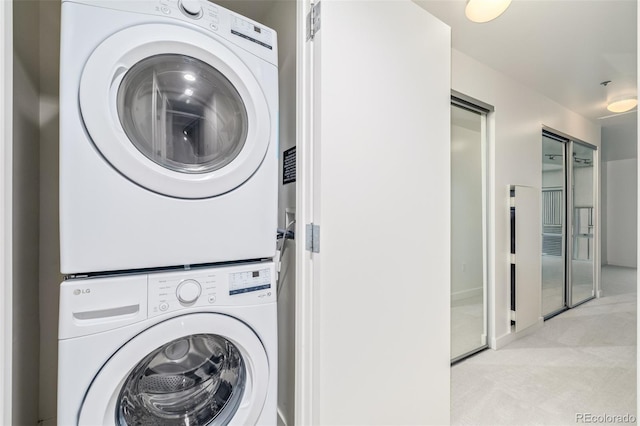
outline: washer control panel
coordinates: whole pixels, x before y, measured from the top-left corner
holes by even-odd
[[[215,303],[217,297],[219,284],[217,274],[213,273],[199,276],[187,277],[179,273],[168,273],[157,276],[149,274],[148,289],[148,313],[150,317],[184,308],[195,306],[200,306]]]
[[[148,317],[152,317],[183,309],[195,307],[243,305],[259,304],[272,302],[276,301],[275,274],[273,263],[246,264],[205,268],[179,271],[148,274],[147,289],[148,293],[147,302]]]

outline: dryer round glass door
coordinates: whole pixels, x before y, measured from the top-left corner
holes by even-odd
[[[259,82],[247,64],[272,68],[254,57],[239,58],[247,52],[235,52],[211,36],[183,27],[164,24],[147,24],[127,28],[108,37],[91,54],[82,73],[79,97],[83,122],[95,146],[110,165],[131,181],[151,191],[178,198],[194,199],[214,197],[233,190],[250,178],[262,164],[273,136],[271,110]]]
[[[136,64],[124,75],[117,94],[117,109],[120,122],[131,143],[145,156],[159,165],[178,172],[193,173],[206,173],[223,168],[236,158],[246,142],[248,123],[247,112],[240,94],[226,77],[216,69],[201,60],[183,55],[163,54],[144,59]]]
[[[269,360],[262,344],[254,332],[241,321],[223,314],[199,313],[172,318],[151,327],[127,342],[109,358],[97,374],[87,392],[79,414],[79,424],[124,425],[204,425],[255,424],[261,413],[267,394],[269,375]]]

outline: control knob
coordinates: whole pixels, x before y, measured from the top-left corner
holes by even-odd
[[[193,18],[198,18],[202,11],[202,7],[199,0],[181,0],[180,3],[181,8],[186,15]]]
[[[201,293],[201,286],[199,282],[195,280],[189,279],[181,282],[178,286],[176,290],[176,295],[179,301],[183,305],[190,305],[194,303],[199,297]]]

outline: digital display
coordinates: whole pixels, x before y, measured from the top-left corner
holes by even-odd
[[[260,269],[262,270],[233,273],[229,276],[229,294],[232,295],[247,293],[271,288],[271,277],[268,269]]]
[[[273,49],[272,43],[273,43],[272,31],[267,28],[263,28],[258,26],[253,23],[238,17],[233,17],[231,24],[231,33],[235,35],[255,43],[271,50]]]

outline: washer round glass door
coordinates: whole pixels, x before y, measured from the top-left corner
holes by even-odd
[[[229,192],[248,180],[260,166],[266,154],[271,139],[271,118],[267,102],[259,83],[244,61],[222,43],[199,32],[174,25],[146,24],[125,29],[109,37],[96,48],[85,65],[80,84],[80,107],[84,124],[94,144],[110,165],[131,181],[152,191],[178,198],[209,198]]]
[[[223,337],[213,334],[197,334],[176,339],[161,346],[140,361],[126,379],[116,403],[116,421],[119,426],[147,424],[159,425],[180,423],[187,425],[207,425],[215,420],[219,424],[227,424],[235,413],[243,394],[246,374],[244,362],[237,347],[231,342]]]
[[[254,424],[260,415],[265,400],[269,376],[268,361],[264,348],[254,332],[241,322],[226,315],[201,313],[173,318],[147,329],[128,342],[111,357],[95,377],[86,395],[79,416],[79,424],[97,424],[122,426],[141,425],[203,425]]]

